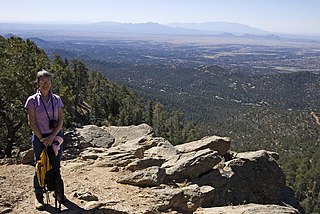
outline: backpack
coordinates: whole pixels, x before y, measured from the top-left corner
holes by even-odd
[[[40,155],[40,161],[39,159],[36,165],[36,172],[39,183],[41,187],[44,187],[45,191],[47,194],[47,199],[49,202],[49,196],[48,192],[50,191],[54,191],[55,204],[55,208],[59,210],[60,213],[61,209],[61,204],[64,203],[64,185],[63,181],[61,177],[60,171],[57,166],[57,162],[56,157],[52,148],[53,147],[45,147],[42,151]],[[59,209],[57,206],[57,202],[59,202]]]
[[[52,168],[49,158],[47,150],[47,147],[43,149],[40,155],[40,160],[37,161],[36,166],[36,173],[39,184],[41,187],[45,187],[45,180],[47,171],[51,170]]]

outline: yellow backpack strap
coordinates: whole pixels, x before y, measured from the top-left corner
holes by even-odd
[[[37,162],[36,165],[36,173],[39,184],[42,187],[44,187],[44,173],[46,165],[46,158],[45,149],[43,149],[40,154],[40,158]]]
[[[41,182],[41,171],[42,165],[41,167],[42,163],[41,165],[41,160],[38,160],[36,164],[36,174],[38,182],[41,187],[43,187],[42,183]]]
[[[50,161],[49,154],[48,156],[47,145],[45,148],[46,162],[46,172],[50,170],[52,167]]]

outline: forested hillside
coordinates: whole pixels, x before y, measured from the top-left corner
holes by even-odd
[[[137,87],[133,78],[129,84],[136,86],[145,97],[157,99],[174,109],[184,112],[187,117],[197,122],[210,135],[214,134],[222,136],[229,136],[233,141],[232,146],[235,151],[244,151],[262,149],[279,152],[280,156],[279,161],[287,176],[288,185],[294,189],[299,200],[308,212],[316,212],[319,206],[320,176],[320,134],[320,126],[317,119],[320,115],[320,92],[320,75],[309,72],[258,75],[235,73],[229,72],[218,66],[206,66],[193,69],[180,67],[162,69],[145,72],[149,75],[140,76],[140,80],[149,79],[149,85],[144,82],[145,87]],[[138,76],[140,74],[137,70],[134,75]],[[161,82],[163,78],[167,79]]]
[[[217,65],[195,66],[196,63],[185,62],[181,63],[138,64],[132,63],[125,64],[102,61],[96,62],[89,62],[89,64],[102,69],[106,75],[119,82],[123,82],[136,89],[144,98],[158,100],[170,109],[181,111],[189,119],[200,125],[207,135],[229,136],[233,141],[232,145],[234,150],[241,151],[264,149],[278,152],[280,156],[280,163],[287,175],[287,182],[295,191],[299,200],[308,212],[316,212],[319,203],[320,177],[320,163],[319,159],[320,151],[320,127],[316,120],[320,115],[320,75],[312,72],[274,73],[258,73],[229,71]]]
[[[89,70],[83,62],[74,59],[69,61],[56,55],[54,60],[50,61],[44,51],[40,49],[31,41],[15,37],[11,37],[7,39],[0,37],[0,125],[0,157],[11,157],[13,149],[21,151],[31,147],[31,131],[27,124],[26,112],[23,106],[28,96],[32,95],[36,90],[36,86],[35,81],[37,72],[42,69],[46,69],[54,74],[54,93],[60,95],[64,103],[64,123],[65,129],[80,126],[86,124],[109,125],[133,125],[145,122],[155,127],[155,131],[157,135],[165,137],[175,144],[177,144],[199,138],[200,131],[194,124],[186,122],[182,114],[178,112],[169,112],[159,103],[150,101],[144,103],[135,91],[129,90],[126,86],[113,83],[109,81],[102,73]]]

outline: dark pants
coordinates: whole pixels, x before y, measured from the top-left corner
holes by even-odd
[[[39,159],[40,161],[40,155],[42,151],[45,147],[43,143],[40,142],[39,138],[37,138],[33,133],[32,138],[32,142],[34,154],[34,165],[36,165],[36,163]],[[38,181],[36,173],[36,169],[34,169],[34,192],[43,193],[44,193],[44,188],[40,186]],[[58,154],[56,158],[57,169],[61,170],[60,169],[60,163],[62,155],[63,146],[63,142],[60,146],[60,148]],[[61,130],[57,135],[63,137],[63,134]],[[45,134],[41,137],[46,137],[50,136],[50,134]],[[50,147],[49,149],[51,149]]]

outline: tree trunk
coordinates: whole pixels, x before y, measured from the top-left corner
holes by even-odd
[[[12,152],[13,144],[12,140],[7,140],[6,143],[6,147],[4,151],[5,155],[5,157],[11,158],[12,156]]]
[[[16,133],[22,125],[23,121],[21,121],[15,126],[13,125],[13,121],[10,119],[7,120],[8,123],[6,124],[7,130],[7,135],[5,152],[5,156],[9,158],[13,157],[12,156],[12,151],[14,142],[19,138],[16,135]]]

